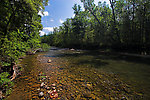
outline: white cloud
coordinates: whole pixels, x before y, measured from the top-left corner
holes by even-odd
[[[49,20],[52,22],[55,20],[51,19]]]
[[[46,34],[46,36],[49,32],[53,32],[53,27],[44,27],[42,31],[38,31],[40,32],[40,36],[42,36]]]
[[[49,15],[48,11],[44,11],[42,14],[42,11],[39,11],[38,14],[39,15],[43,17],[44,16],[48,16]]]
[[[40,36],[42,36],[46,34],[44,31],[38,31],[40,32]]]
[[[43,12],[44,16],[48,16],[49,15],[48,11],[45,11]]]
[[[52,32],[53,31],[53,27],[44,27],[43,30],[50,32]]]
[[[64,21],[61,19],[59,19],[59,22],[62,24]]]
[[[41,11],[39,11],[38,14],[39,15],[43,17],[43,15]]]

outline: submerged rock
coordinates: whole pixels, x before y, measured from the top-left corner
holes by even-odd
[[[48,90],[51,88],[49,87],[45,88]]]
[[[40,86],[41,87],[43,87],[45,85],[43,81]]]
[[[54,96],[54,98],[58,98],[58,93],[55,93]]]
[[[37,91],[40,91],[40,88],[38,88]]]
[[[72,48],[73,49],[69,49],[72,51],[76,50]]]
[[[57,86],[55,85],[57,84],[52,84],[53,87]]]
[[[55,88],[57,87],[52,87],[53,90],[57,89]]]
[[[48,93],[49,94],[53,93],[54,92],[50,90],[46,92]]]
[[[43,91],[42,93],[41,91],[39,94],[39,97],[43,97],[44,95]]]
[[[50,94],[50,98],[53,99],[58,98],[58,93],[57,93],[55,89],[55,91],[53,90]]]
[[[48,61],[48,63],[51,63],[52,62],[50,58]]]

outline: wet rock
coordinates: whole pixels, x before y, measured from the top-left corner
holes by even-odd
[[[72,48],[73,49],[69,49],[72,51],[76,50]]]
[[[48,90],[51,88],[49,87],[45,88]]]
[[[58,91],[57,89],[58,92],[62,91],[62,89],[61,87]]]
[[[43,81],[47,79],[46,78],[42,78]]]
[[[45,89],[43,88],[41,88],[40,91],[44,92]]]
[[[57,92],[53,90],[51,94],[50,92],[50,98],[53,99],[58,98],[58,93]]]
[[[40,88],[38,88],[37,91],[40,91]]]
[[[43,87],[45,85],[43,81],[40,86],[41,87]]]
[[[55,85],[57,84],[52,84],[53,87],[57,86]]]
[[[57,87],[52,87],[53,90],[57,89],[55,88]]]
[[[50,58],[48,61],[48,63],[51,63],[52,62]]]
[[[43,91],[42,93],[41,91],[39,94],[39,97],[43,97],[44,95]]]
[[[52,94],[54,92],[50,90],[46,92],[49,94]]]
[[[56,90],[53,90],[53,93],[56,93]]]
[[[54,96],[54,98],[58,98],[58,93],[55,93]]]
[[[129,99],[125,99],[127,98],[123,96],[121,99],[122,100],[127,100]]]
[[[47,89],[47,87],[49,86],[45,85],[45,89]]]

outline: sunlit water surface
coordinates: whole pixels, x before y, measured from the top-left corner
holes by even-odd
[[[144,99],[150,99],[150,95],[149,97],[150,91],[150,69],[149,58],[142,58],[132,57],[115,54],[108,53],[96,51],[73,50],[65,49],[64,49],[52,48],[49,52],[43,53],[45,57],[49,57],[58,58],[64,59],[64,61],[68,61],[70,63],[70,67],[74,66],[75,67],[87,67],[87,66],[95,69],[98,71],[104,71],[107,73],[113,73],[118,75],[124,82],[129,84],[139,92],[139,93],[144,94]],[[38,74],[39,68],[38,70],[35,66],[37,65],[36,61],[36,57],[40,54],[37,54],[35,55],[28,56],[24,59],[23,59],[22,63],[24,67],[24,73],[22,77],[15,80],[15,87],[12,93],[8,98],[8,100],[23,100],[33,98],[28,95],[32,94],[33,90],[28,87],[29,83],[30,82],[34,83],[38,83],[34,77]],[[32,80],[28,80],[31,78],[32,78]],[[26,77],[28,77],[27,81],[26,78]]]

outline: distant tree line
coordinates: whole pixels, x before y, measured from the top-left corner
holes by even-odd
[[[75,4],[73,8],[75,16],[76,17],[66,19],[62,26],[54,28],[53,32],[46,36],[46,35],[42,37],[42,42],[44,43],[48,43],[51,45],[63,47],[76,48],[89,48],[93,49],[102,48],[108,48],[120,51],[134,52],[139,53],[150,53],[150,1],[148,0],[108,0],[110,1],[110,5],[106,4],[106,2],[99,2],[97,6],[94,4],[94,0],[81,0],[81,2],[83,2],[85,10],[83,12],[80,5]]]

